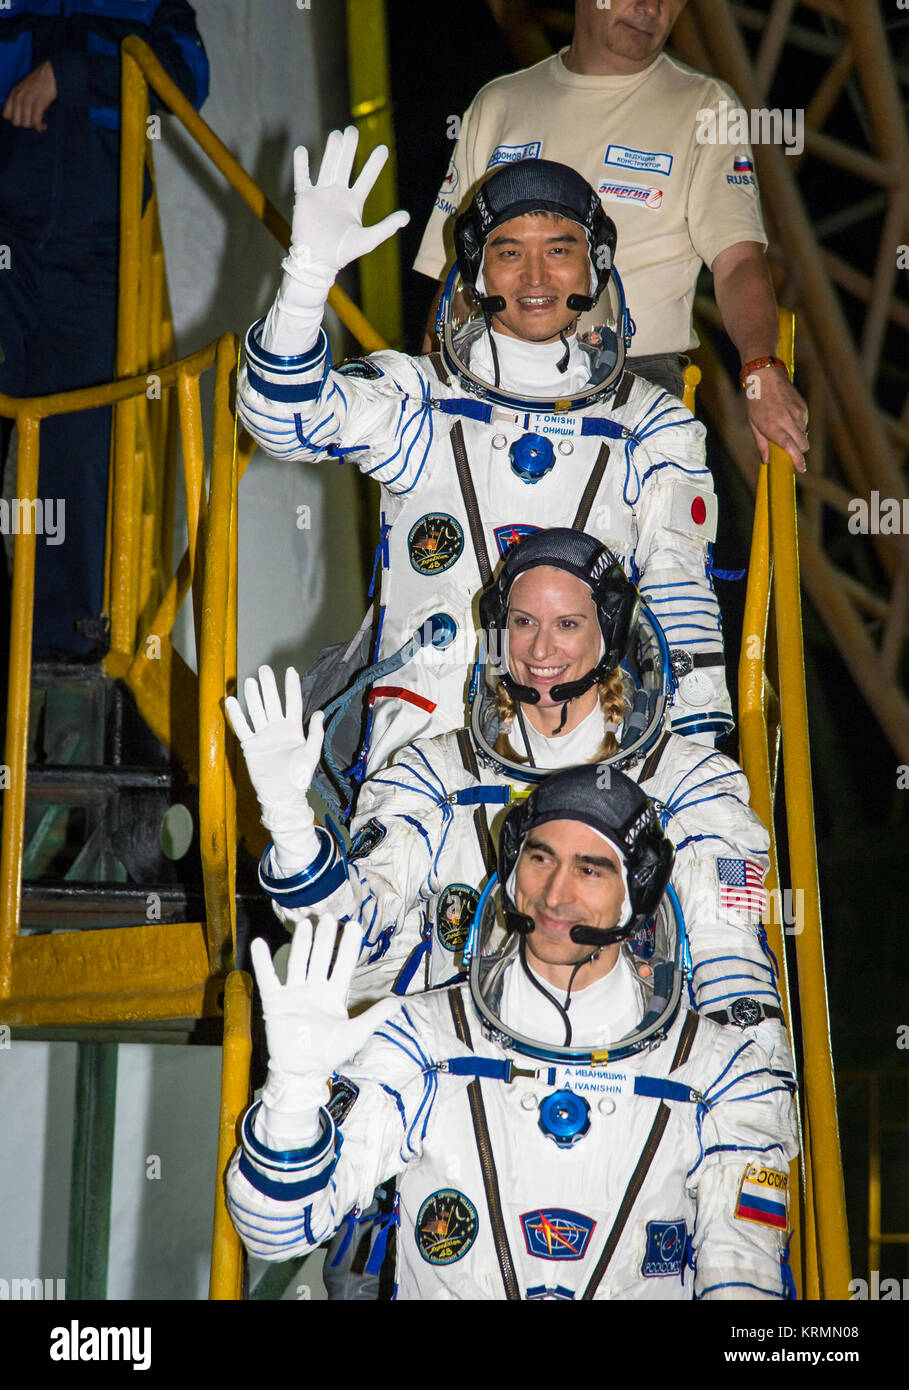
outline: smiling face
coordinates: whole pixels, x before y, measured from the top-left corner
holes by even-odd
[[[535,827],[525,840],[516,868],[514,899],[518,911],[531,917],[535,928],[525,937],[529,963],[546,979],[564,988],[574,965],[590,957],[592,948],[572,941],[569,932],[575,924],[607,929],[617,926],[624,898],[624,886],[618,852],[596,830],[576,820],[555,820]],[[619,943],[600,948],[598,956],[577,973],[576,987],[581,989],[611,971],[620,953]]]
[[[505,297],[506,308],[492,316],[494,328],[504,335],[538,343],[558,341],[560,333],[573,331],[578,314],[566,307],[567,297],[574,293],[587,295],[590,291],[591,271],[586,232],[578,223],[551,213],[530,213],[505,221],[491,233],[486,245],[483,266],[485,294]]]
[[[564,570],[548,566],[538,566],[519,575],[510,589],[508,612],[508,664],[511,675],[519,683],[540,692],[539,703],[522,705],[523,713],[538,731],[551,735],[560,721],[562,705],[552,698],[552,687],[583,678],[598,664],[602,647],[602,637],[591,590],[582,580]],[[563,733],[572,730],[595,708],[599,699],[597,685],[570,703]]]
[[[596,0],[578,0],[574,38],[569,53],[565,55],[567,66],[575,71],[606,74],[627,75],[642,71],[652,63],[661,51],[686,0],[612,0],[608,6],[598,4]]]

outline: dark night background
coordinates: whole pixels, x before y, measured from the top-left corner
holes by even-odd
[[[878,1068],[896,1073],[882,1087],[882,1119],[905,1120],[909,1115],[909,1052],[897,1048],[898,1027],[909,1022],[905,936],[908,790],[897,788],[898,760],[819,618],[803,597],[807,682],[820,883],[834,1059],[837,1070]],[[482,0],[427,5],[424,0],[388,0],[400,205],[411,211],[411,224],[401,233],[406,349],[417,352],[434,285],[410,268],[452,148],[445,131],[449,116],[462,113],[482,84],[518,66]],[[866,1087],[841,1075],[839,1097],[851,1232],[857,1272],[865,1270]],[[720,503],[720,527],[714,562],[723,569],[747,567],[753,501],[736,467],[709,435],[709,455]],[[807,156],[799,168],[798,184],[814,221],[867,195],[867,187]],[[909,1156],[905,1130],[885,1136],[883,1230],[909,1230]],[[827,69],[829,60],[789,49],[782,62],[767,105],[785,108],[805,106]],[[909,357],[905,335],[891,330],[879,379],[882,405],[898,416],[909,389]],[[824,243],[853,264],[872,274],[884,209]],[[732,674],[738,654],[745,583],[717,582]],[[865,148],[862,126],[846,92],[823,129],[828,133]],[[826,549],[833,560],[852,540],[842,519],[827,509]],[[909,60],[909,17],[894,10],[893,49],[902,64]],[[881,1277],[907,1274],[905,1247],[883,1247]],[[778,811],[781,881],[785,884],[785,829]],[[719,335],[713,341],[718,352],[733,365],[732,346]],[[798,6],[797,22],[817,27],[823,20]],[[842,298],[851,323],[861,322],[857,301]],[[866,583],[880,587],[869,547]],[[724,751],[737,754],[734,735]]]

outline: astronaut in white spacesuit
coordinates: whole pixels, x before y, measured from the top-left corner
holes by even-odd
[[[283,1261],[314,1248],[370,1201],[376,1184],[397,1176],[396,1296],[407,1299],[780,1299],[792,1291],[784,1254],[789,1160],[798,1150],[791,1095],[756,1042],[682,1008],[682,932],[663,899],[674,853],[646,796],[619,772],[604,790],[595,764],[555,772],[506,815],[499,850],[501,876],[484,891],[468,940],[469,981],[399,1001],[384,1000],[356,1019],[347,1018],[347,989],[359,950],[361,925],[353,919],[344,927],[331,973],[337,926],[332,916],[296,928],[283,987],[261,938],[252,944],[269,1048],[269,1071],[261,1099],[246,1113],[226,1181],[231,1217],[250,1254]],[[659,923],[653,955],[642,961],[626,944],[656,912]]]
[[[386,350],[333,370],[321,316],[338,269],[381,242],[408,219],[399,211],[372,228],[362,227],[362,207],[387,151],[374,150],[352,188],[348,186],[358,135],[352,127],[329,136],[317,184],[310,184],[307,150],[296,150],[293,238],[277,297],[268,315],[250,328],[238,390],[239,418],[261,446],[278,458],[350,460],[381,485],[381,590],[375,658],[384,662],[420,630],[425,644],[388,682],[374,685],[360,773],[385,766],[394,752],[417,738],[459,727],[476,643],[471,603],[513,541],[546,524],[588,529],[609,545],[649,601],[665,631],[680,674],[670,716],[671,727],[710,745],[731,727],[719,612],[711,580],[710,546],[716,534],[716,499],[705,459],[704,430],[680,401],[623,369],[632,326],[612,263],[616,232],[595,193],[577,171],[541,159],[498,169],[478,191],[454,233],[459,255],[439,311],[441,354],[417,358]],[[603,318],[600,333],[580,341],[575,329],[579,314],[595,305]],[[427,619],[441,614],[429,640]]]
[[[793,1066],[777,991],[775,964],[761,923],[770,837],[751,807],[746,776],[732,759],[665,730],[665,716],[672,680],[666,644],[658,625],[607,548],[586,533],[556,528],[536,532],[515,546],[479,601],[486,660],[476,664],[468,728],[420,741],[398,752],[392,766],[369,777],[360,788],[349,853],[327,829],[317,828],[307,795],[322,740],[322,716],[314,715],[304,737],[297,673],[286,673],[286,716],[270,668],[244,683],[250,723],[235,698],[226,703],[273,839],[261,859],[260,882],[289,926],[315,910],[358,919],[363,925],[362,952],[350,995],[354,1003],[417,990],[454,979],[480,892],[495,867],[494,840],[504,807],[554,769],[593,761],[604,785],[621,769],[652,798],[677,854],[672,880],[686,922],[691,952],[690,1002],[700,1012],[756,1036],[781,1074],[791,1076]]]

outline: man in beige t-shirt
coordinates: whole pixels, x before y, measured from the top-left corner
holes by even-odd
[[[597,190],[618,231],[617,265],[635,329],[629,366],[680,395],[681,355],[698,343],[691,321],[695,287],[702,262],[713,270],[715,299],[744,366],[749,365],[747,400],[750,424],[765,461],[770,439],[786,450],[799,470],[805,469],[807,407],[774,357],[777,340],[776,304],[764,257],[766,243],[750,147],[740,143],[699,143],[697,135],[711,129],[705,112],[716,112],[718,131],[733,133],[727,113],[739,104],[731,88],[666,56],[661,50],[685,0],[612,0],[608,8],[593,0],[578,0],[572,46],[543,62],[486,84],[464,114],[459,139],[414,264],[416,270],[441,279],[452,260],[452,222],[489,171],[509,161],[541,157],[573,165]]]

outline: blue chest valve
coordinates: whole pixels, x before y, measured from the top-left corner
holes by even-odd
[[[547,475],[554,465],[555,459],[555,451],[551,440],[538,434],[530,433],[524,435],[512,444],[509,451],[512,470],[526,483],[531,484],[535,483]]]
[[[457,626],[453,618],[445,613],[439,612],[432,615],[427,621],[429,630],[427,635],[432,646],[437,649],[444,650],[453,642],[457,632]]]
[[[588,1133],[591,1125],[589,1103],[582,1097],[569,1090],[561,1090],[547,1096],[540,1104],[539,1127],[546,1136],[551,1138],[560,1147],[571,1147]]]

